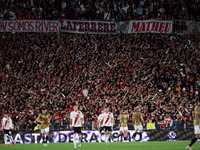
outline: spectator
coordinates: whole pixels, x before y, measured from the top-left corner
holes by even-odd
[[[168,112],[164,118],[164,121],[166,125],[166,127],[171,127],[173,122],[173,121],[169,115]]]
[[[174,121],[173,119],[173,124],[172,125],[173,129],[178,129],[178,120],[176,118]]]
[[[183,129],[183,127],[182,120],[180,118],[178,121],[178,129]]]
[[[157,129],[155,127],[155,126],[154,122],[153,124],[152,122],[151,118],[147,124],[147,130]]]

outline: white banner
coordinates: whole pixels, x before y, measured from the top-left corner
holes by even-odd
[[[172,21],[168,21],[156,20],[143,20],[141,21],[131,21],[129,22],[129,26],[128,33],[172,33]]]
[[[185,20],[175,20],[174,23],[173,32],[179,34],[199,34],[200,32],[200,22],[191,21]]]
[[[170,21],[156,20],[145,20],[121,21],[117,22],[111,21],[94,21],[66,20],[14,20],[4,20],[0,21],[0,32],[58,32],[79,33],[86,34],[84,33],[103,34],[110,34],[143,33],[167,33],[190,34],[199,34],[200,32],[200,22],[191,21],[183,20],[175,20],[174,22]]]
[[[110,33],[115,34],[116,32],[116,24],[115,22],[99,21],[88,21],[82,20],[84,21],[74,20],[61,20],[61,32],[78,33],[91,33],[106,34]]]
[[[189,22],[190,21],[187,22],[188,26],[187,34],[200,34],[200,22],[196,22],[192,21]]]
[[[42,20],[8,20],[4,21],[0,21],[0,32],[59,32],[59,22],[54,20],[50,21]]]

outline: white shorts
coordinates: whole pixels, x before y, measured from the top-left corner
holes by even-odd
[[[41,133],[43,134],[44,133],[49,132],[49,127],[48,127],[44,129],[41,129]]]
[[[142,131],[143,130],[143,126],[141,125],[135,125],[135,130],[139,130]]]
[[[125,127],[120,127],[120,131],[124,131],[123,132],[129,129],[128,128],[127,126]]]
[[[200,134],[200,130],[199,125],[195,125],[194,128],[194,133],[196,134]]]

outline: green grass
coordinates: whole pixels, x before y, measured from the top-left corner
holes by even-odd
[[[82,147],[81,148],[77,147],[77,150],[79,149],[82,150],[185,150],[185,147],[191,142],[189,141],[171,141],[173,142],[164,141],[160,142],[156,141],[157,142],[139,142],[133,143],[135,142],[125,143],[120,143],[122,142],[114,143],[109,143],[107,146],[106,143],[82,143]],[[15,146],[9,145],[6,147],[3,146],[3,144],[0,144],[0,150],[72,150],[74,149],[73,144],[74,143],[60,143],[52,144],[54,143],[49,143],[47,147],[43,147],[43,144],[15,144]],[[199,150],[200,148],[200,142],[196,142],[192,147],[193,150]]]

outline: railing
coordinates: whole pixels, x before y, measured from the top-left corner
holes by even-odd
[[[156,128],[157,130],[164,129],[192,129],[193,127],[193,122],[192,120],[185,123],[184,123],[181,121],[175,123],[171,122],[171,123],[163,121],[158,121],[154,123],[155,130]],[[70,130],[70,124],[67,120],[67,122],[62,121],[64,122],[51,122],[50,126],[50,130]],[[96,122],[92,121],[85,121],[84,125],[82,130],[98,130],[98,126]],[[34,128],[36,125],[36,124],[31,126],[23,123],[17,128],[15,128],[16,132],[18,130],[23,131],[27,131],[34,130]],[[113,124],[113,130],[118,130],[120,127],[120,122],[116,121],[114,126]],[[134,126],[133,123],[129,122],[128,125],[128,129],[130,130],[134,130]],[[143,125],[143,129],[147,129],[147,123],[146,121]]]

